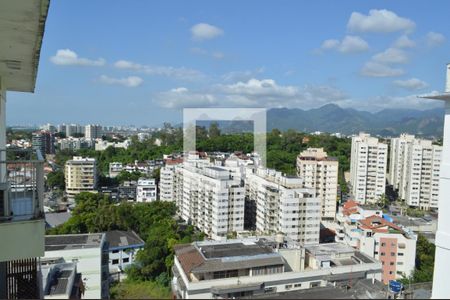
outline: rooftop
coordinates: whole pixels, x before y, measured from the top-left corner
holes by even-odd
[[[78,234],[56,235],[49,235],[45,236],[45,251],[71,250],[76,249],[97,248],[101,247],[103,239],[103,233],[94,233],[90,234]]]
[[[62,224],[69,220],[69,219],[71,216],[70,212],[54,212],[52,213],[46,213],[45,216],[45,220],[48,226],[52,228]]]
[[[115,230],[113,231],[109,231],[105,232],[105,241],[109,243],[109,249],[114,248],[121,248],[133,246],[142,246],[146,243],[133,231],[123,231]]]

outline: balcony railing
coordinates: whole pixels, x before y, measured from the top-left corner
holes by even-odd
[[[10,150],[0,149],[0,222],[19,221],[34,219],[43,217],[43,205],[44,175],[43,171],[44,165],[44,160],[40,151],[26,150]]]

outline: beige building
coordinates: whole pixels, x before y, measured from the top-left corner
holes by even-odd
[[[97,181],[97,173],[96,160],[93,158],[86,158],[74,156],[72,160],[67,161],[65,167],[65,173],[66,193],[69,201],[74,201],[74,198],[78,193],[86,191],[87,192],[95,192]]]
[[[387,162],[388,148],[387,144],[379,142],[378,138],[372,137],[369,134],[361,133],[357,136],[352,137],[350,176],[351,190],[356,202],[363,204],[368,203],[376,203],[383,194],[385,194],[386,176]]]
[[[305,187],[315,189],[317,198],[321,201],[321,213],[322,219],[335,219],[337,202],[338,170],[338,161],[336,158],[328,157],[326,152],[321,148],[309,148],[305,151],[301,152],[297,159],[297,175],[304,180],[303,181]]]

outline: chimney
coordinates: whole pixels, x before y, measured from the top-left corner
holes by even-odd
[[[450,63],[448,64],[447,64],[446,85],[445,92],[450,93]]]

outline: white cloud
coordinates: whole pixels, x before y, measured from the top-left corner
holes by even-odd
[[[294,86],[284,86],[277,84],[273,79],[266,79],[260,80],[252,78],[246,82],[239,82],[231,84],[224,84],[213,86],[209,91],[190,91],[185,88],[180,88],[161,93],[156,96],[156,100],[161,106],[173,108],[208,106],[218,106],[225,107],[229,106],[246,107],[301,107],[311,108],[320,106],[330,102],[346,99],[346,96],[344,92],[336,88],[328,86],[306,86],[302,88]]]
[[[131,76],[122,78],[113,78],[105,75],[101,75],[99,79],[100,82],[111,85],[121,85],[127,87],[136,87],[142,84],[143,83],[143,79],[139,77],[135,76]]]
[[[223,35],[223,30],[215,26],[205,23],[199,23],[191,27],[191,34],[193,39],[198,41],[216,38],[217,37]]]
[[[324,41],[321,46],[321,49],[326,50],[335,49],[342,53],[357,53],[367,51],[369,48],[368,42],[357,36],[346,35],[342,41],[334,39],[329,39]]]
[[[322,49],[334,49],[338,47],[340,43],[340,41],[335,39],[328,39],[323,42],[321,46]]]
[[[120,60],[114,63],[115,68],[137,71],[150,75],[162,76],[179,79],[191,81],[198,80],[204,78],[204,74],[197,70],[182,67],[178,68],[169,66],[156,66],[144,65],[129,61],[124,60]]]
[[[77,53],[69,49],[59,49],[54,56],[50,57],[50,61],[55,64],[58,65],[70,65],[93,66],[102,66],[106,63],[104,59],[103,58],[99,58],[95,60],[93,60],[85,58],[78,57]]]
[[[412,40],[406,35],[402,35],[394,42],[393,47],[398,48],[411,48],[415,47],[416,43]]]
[[[404,74],[403,70],[399,68],[393,68],[384,64],[372,61],[370,61],[365,64],[361,70],[361,75],[369,77],[393,77],[400,76]]]
[[[417,90],[422,89],[428,87],[428,84],[425,82],[419,79],[415,78],[409,78],[411,79],[401,80],[397,80],[393,82],[396,86],[409,90]]]
[[[244,82],[249,80],[263,73],[264,73],[264,69],[265,68],[261,67],[259,68],[254,70],[234,71],[226,73],[221,76],[222,80],[226,82],[240,82],[240,81]]]
[[[358,12],[354,12],[352,13],[348,22],[347,27],[350,31],[355,32],[364,32],[383,33],[387,33],[399,31],[405,31],[410,32],[415,28],[415,24],[412,20],[405,18],[399,16],[393,12],[385,9],[377,10],[372,8],[367,16]]]
[[[429,32],[426,37],[427,43],[428,46],[432,47],[437,46],[445,42],[445,37],[443,34],[434,32]]]
[[[389,48],[382,52],[377,54],[372,57],[372,60],[376,62],[389,64],[390,63],[405,63],[408,61],[408,57],[406,52],[400,49],[394,48]]]

